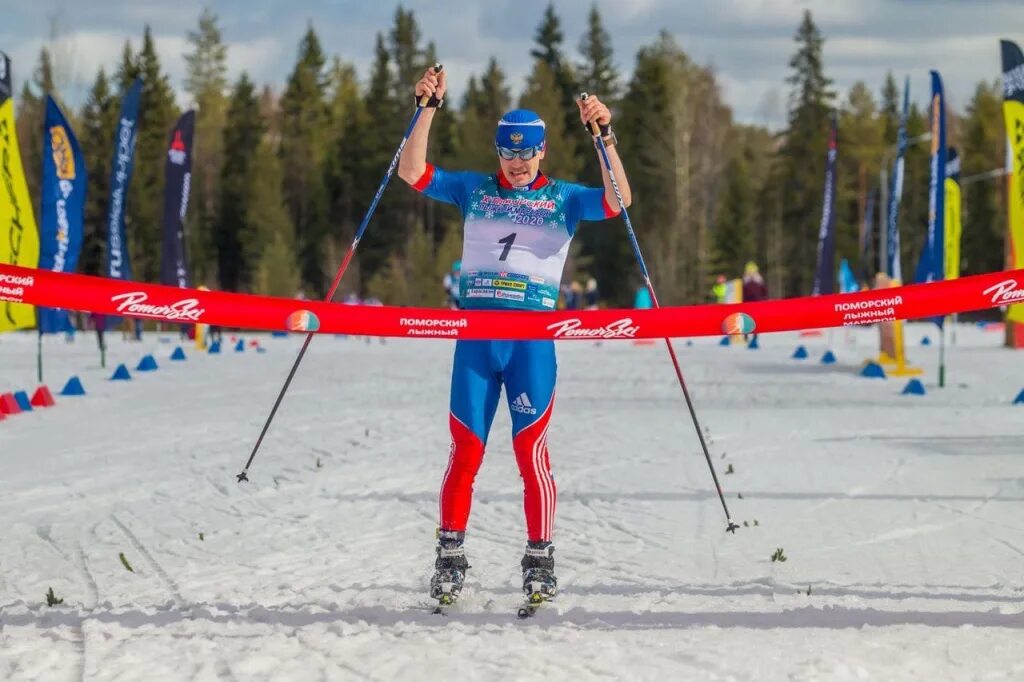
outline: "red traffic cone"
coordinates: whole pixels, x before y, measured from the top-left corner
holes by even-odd
[[[0,395],[0,411],[6,415],[18,414],[22,411],[13,394],[9,392]]]
[[[46,385],[41,385],[35,392],[30,400],[30,404],[35,407],[50,407],[55,405],[55,401],[49,389]]]

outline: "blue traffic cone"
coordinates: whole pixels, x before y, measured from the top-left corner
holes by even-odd
[[[807,350],[805,346],[801,345],[797,347],[792,356],[793,359],[806,359],[809,355]]]
[[[158,369],[157,363],[152,355],[145,355],[140,361],[136,369],[138,371],[154,371]]]
[[[925,387],[919,379],[913,378],[908,383],[901,392],[904,395],[926,395]]]
[[[1024,404],[1024,389],[1022,389],[1013,402],[1013,404]]]
[[[885,379],[886,375],[882,366],[874,362],[867,362],[862,369],[860,373],[861,376],[869,378],[878,378]]]
[[[126,366],[122,363],[123,364],[119,364],[114,373],[111,377],[111,380],[115,380],[124,381],[131,380],[131,376]]]
[[[210,344],[208,351],[209,354],[221,354],[221,341],[217,341]]]
[[[758,337],[756,335],[752,337],[747,346],[748,349],[754,350],[759,349]]]
[[[921,343],[922,346],[930,346],[932,343],[930,337],[926,336],[922,338]]]
[[[832,364],[836,363],[837,359],[835,355],[831,350],[827,350],[823,355],[821,361],[822,364]]]
[[[33,409],[30,399],[26,391],[22,390],[14,393],[14,399],[23,412],[32,411]]]
[[[729,346],[730,344],[730,340],[729,336],[723,336],[719,343],[720,346]]]
[[[170,360],[175,361],[182,361],[186,360],[186,356],[182,348],[179,345],[173,352],[170,357]]]
[[[245,344],[243,339],[239,339],[236,344],[234,348],[235,352],[244,352],[245,348]]]
[[[65,396],[84,396],[85,392],[84,388],[78,376],[71,376],[63,388],[60,392],[60,395]]]

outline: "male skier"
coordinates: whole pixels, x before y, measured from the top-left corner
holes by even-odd
[[[545,124],[535,112],[520,109],[507,112],[497,124],[495,144],[499,168],[496,173],[450,172],[426,163],[429,127],[446,91],[446,71],[428,70],[415,86],[415,98],[430,97],[401,155],[398,176],[428,197],[458,206],[464,217],[464,237],[458,303],[466,309],[554,310],[570,241],[579,222],[603,220],[619,214],[618,203],[606,169],[602,166],[604,188],[590,188],[546,177],[539,168],[546,151]],[[463,544],[470,509],[473,481],[481,464],[488,435],[504,383],[512,421],[513,447],[523,483],[528,543],[521,563],[524,593],[534,602],[551,598],[557,593],[552,544],[556,489],[551,473],[546,438],[554,400],[556,361],[553,340],[511,341],[457,340],[451,382],[449,424],[453,443],[440,494],[440,533],[430,595],[444,604],[453,603],[461,591],[468,565]],[[615,144],[609,109],[596,96],[577,101],[583,124],[598,123],[625,205],[630,205],[630,190]]]

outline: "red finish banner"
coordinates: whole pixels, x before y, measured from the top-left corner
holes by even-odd
[[[203,323],[233,328],[380,336],[473,339],[623,339],[705,336],[757,331],[762,333],[864,324],[903,319],[930,318],[1024,302],[1024,269],[867,292],[733,304],[714,304],[641,310],[630,309],[536,312],[504,311],[470,311],[339,304],[180,288],[72,274],[51,272],[0,264],[0,300],[180,323]]]

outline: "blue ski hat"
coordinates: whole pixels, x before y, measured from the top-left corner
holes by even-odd
[[[499,120],[494,141],[497,146],[518,150],[542,146],[545,140],[545,124],[536,112],[525,109],[517,109],[508,112]]]

